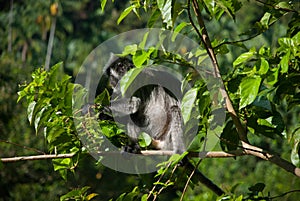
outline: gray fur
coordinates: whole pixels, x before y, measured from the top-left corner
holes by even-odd
[[[119,116],[126,116],[127,114],[129,120],[126,122],[128,135],[136,142],[139,134],[144,131],[151,136],[155,142],[154,144],[156,149],[167,150],[172,150],[176,153],[182,153],[186,150],[183,138],[183,125],[180,107],[180,102],[166,91],[162,86],[158,85],[150,87],[146,86],[142,88],[134,95],[128,98],[124,97],[118,100],[112,100],[110,110]],[[127,59],[121,58],[116,60],[108,67],[107,72],[110,82],[110,84],[116,93],[119,93],[118,83],[122,77],[129,69],[134,67],[132,63]],[[155,74],[149,73],[148,75],[149,79],[155,79]]]

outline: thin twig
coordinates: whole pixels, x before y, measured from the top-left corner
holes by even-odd
[[[299,188],[298,190],[293,190],[283,193],[283,194],[268,198],[268,199],[272,200],[273,199],[279,198],[287,195],[291,193],[300,192]]]
[[[182,194],[180,200],[181,201],[183,200],[184,196],[184,195],[186,192],[188,186],[191,180],[191,179],[196,171],[196,170],[202,161],[202,159],[198,161],[193,170],[189,176],[184,188],[182,192]]]
[[[293,12],[298,14],[300,13],[296,10],[291,9],[278,6],[279,5],[274,5],[266,2],[260,1],[262,0],[255,0],[255,1],[268,6],[273,8],[277,10],[281,10],[287,12]]]
[[[190,12],[191,7],[190,9],[191,5],[191,1],[190,3],[191,0],[188,0],[188,4],[187,8],[189,20],[191,24],[195,30],[199,37],[200,38],[201,38],[201,34],[194,22],[192,18],[191,11]]]
[[[9,144],[20,147],[24,149],[30,150],[41,154],[46,154],[46,153],[42,151],[35,148],[33,148],[23,145],[21,145],[17,143],[8,141],[9,140],[4,140],[0,139],[0,142],[4,143]]]

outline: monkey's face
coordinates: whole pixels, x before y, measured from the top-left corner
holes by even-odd
[[[125,58],[119,58],[111,64],[108,69],[108,73],[110,80],[110,85],[114,88],[116,87],[118,83],[125,74],[127,72],[132,68],[134,67],[132,62],[129,59]]]

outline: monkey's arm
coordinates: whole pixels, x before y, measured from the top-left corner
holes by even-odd
[[[141,102],[140,98],[134,97],[130,97],[132,98],[124,98],[116,100],[112,100],[109,109],[115,114],[119,116],[123,116],[133,114],[138,111],[139,108],[141,104]]]

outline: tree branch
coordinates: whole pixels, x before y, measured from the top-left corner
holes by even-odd
[[[25,156],[12,157],[4,158],[0,158],[1,163],[9,163],[21,161],[40,160],[50,159],[67,158],[71,158],[76,154],[70,153],[68,154],[45,154],[41,155]],[[232,152],[233,153],[228,153],[220,151],[221,152],[211,152],[201,153],[193,152],[188,155],[192,157],[211,158],[222,158],[239,156],[244,155],[241,151],[236,151],[236,153]],[[155,156],[153,155],[162,156],[170,156],[174,154],[174,152],[173,151],[153,150],[148,150],[144,151],[141,151],[141,154],[145,156]],[[97,152],[96,154],[100,156],[118,155],[122,152]]]
[[[190,157],[205,158],[225,158],[241,156],[248,155],[252,155],[271,162],[276,165],[289,172],[299,177],[300,177],[300,168],[298,168],[289,162],[283,159],[279,156],[274,154],[270,154],[270,153],[262,149],[246,143],[244,143],[242,149],[237,150],[228,152],[219,151],[203,152],[191,152],[187,155]],[[76,154],[72,153],[67,154],[49,154],[29,156],[24,156],[4,158],[0,158],[1,163],[9,163],[21,161],[40,160],[50,159],[67,158],[71,158]],[[145,151],[141,151],[141,154],[145,156],[152,156],[156,155],[161,156],[170,156],[174,154],[173,151],[153,150],[147,150]],[[97,155],[101,156],[118,155],[121,153],[119,152],[98,152]]]
[[[230,115],[237,130],[240,139],[242,144],[243,153],[247,155],[252,155],[271,162],[282,168],[287,171],[299,177],[300,177],[300,169],[295,166],[289,162],[276,155],[266,151],[262,149],[252,145],[250,145],[247,136],[247,131],[243,126],[235,111],[229,96],[222,82],[223,87],[220,88],[222,96],[226,101],[226,108]],[[213,66],[215,75],[216,78],[221,78],[219,70],[219,66],[210,41],[207,30],[204,23],[201,13],[201,11],[198,5],[197,0],[192,0],[194,12],[195,12],[201,32],[201,38],[208,53],[212,61]]]
[[[196,15],[201,32],[201,40],[202,40],[210,58],[211,58],[214,70],[214,75],[216,78],[220,78],[222,81],[220,73],[219,68],[219,67],[216,56],[215,56],[213,48],[211,44],[207,30],[203,20],[201,12],[197,2],[197,0],[193,0],[192,2],[193,4],[193,8]],[[235,111],[231,101],[223,83],[221,83],[223,87],[220,87],[220,91],[222,95],[223,98],[225,99],[227,111],[228,111],[234,123],[238,133],[240,140],[245,141],[243,142],[248,142],[246,129],[242,126],[242,124]]]
[[[76,154],[71,153],[69,154],[57,154],[42,155],[26,156],[13,157],[7,158],[1,158],[0,161],[3,163],[9,163],[21,161],[39,160],[51,159],[66,158],[71,158]]]

